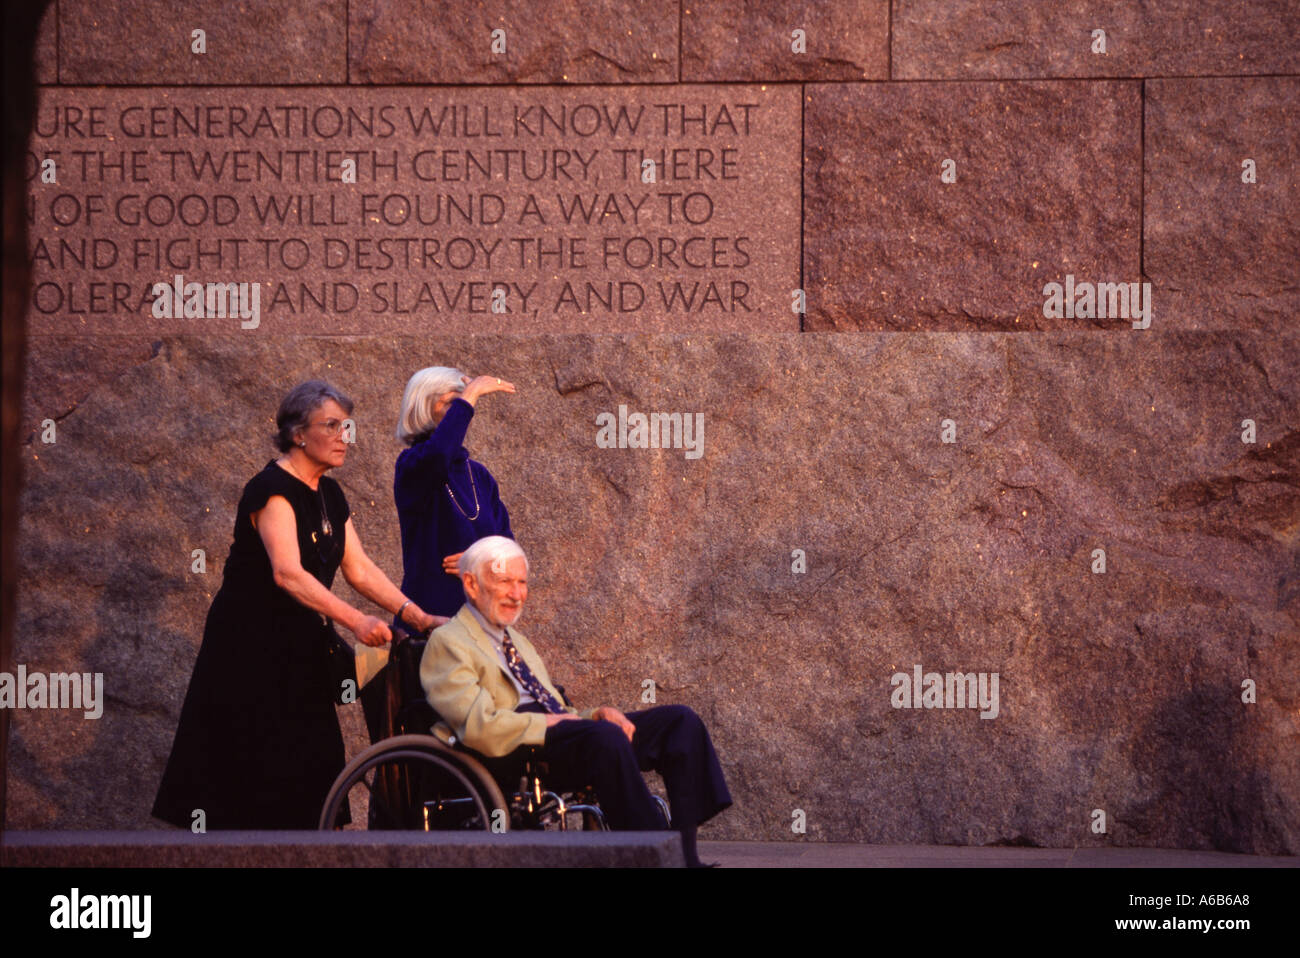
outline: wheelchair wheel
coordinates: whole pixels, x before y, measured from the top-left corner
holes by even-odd
[[[366,813],[353,821],[367,821],[370,830],[432,830],[463,829],[501,831],[509,829],[509,809],[498,785],[473,758],[455,751],[433,736],[411,734],[386,739],[361,752],[342,771],[327,796],[319,822],[319,830],[335,830],[342,811],[354,801],[365,802]]]

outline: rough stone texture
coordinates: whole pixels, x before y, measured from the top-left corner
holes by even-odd
[[[362,83],[666,83],[678,80],[678,19],[676,5],[639,3],[634,0],[451,0],[353,0],[350,7],[350,80]],[[505,52],[493,53],[493,30],[505,30]]]
[[[35,52],[35,82],[39,84],[58,83],[58,34],[57,3],[51,1],[42,18],[37,36]]]
[[[75,84],[119,84],[346,83],[346,0],[195,0],[180,5],[149,0],[118,0],[110,5],[95,0],[59,0],[60,82]],[[192,30],[206,31],[206,54],[192,53]]]
[[[88,341],[76,342],[53,340],[46,343],[46,348],[30,351],[27,360],[24,428],[20,435],[24,442],[36,442],[44,420],[51,419],[57,423],[76,409],[100,383],[117,378],[131,368],[152,358],[161,347],[162,341],[145,337],[110,338],[100,337]],[[47,348],[58,341],[58,349]]]
[[[1294,158],[1300,154],[1300,77],[1152,80],[1146,84],[1146,185],[1144,265],[1166,323],[1184,328],[1293,329],[1300,310],[1300,183]],[[1256,183],[1243,183],[1243,160],[1254,160]]]
[[[598,832],[441,833],[433,836],[418,832],[214,832],[197,836],[179,830],[160,833],[87,831],[69,832],[7,832],[0,857],[3,867],[72,868],[271,867],[280,868],[363,867],[431,868],[496,867],[684,867],[679,837],[661,832],[615,833]]]
[[[32,181],[34,282],[30,326],[33,333],[193,333],[266,335],[322,332],[363,335],[475,332],[796,331],[790,292],[799,286],[799,92],[792,87],[635,87],[446,90],[366,89],[43,89],[33,145],[37,159],[57,155],[59,182]],[[258,283],[260,311],[255,331],[233,318],[154,318],[153,284],[171,284],[178,273],[186,283]],[[341,182],[343,159],[356,159],[356,183]],[[641,158],[655,162],[655,183],[642,183]],[[493,290],[505,289],[504,311],[493,312]]]
[[[369,137],[222,135],[131,137],[110,128],[122,105],[515,107],[642,107],[760,103],[753,132],[528,136],[531,149],[740,149],[740,181],[721,184],[660,174],[643,192],[707,190],[720,200],[709,224],[619,223],[612,212],[576,231],[549,215],[545,235],[751,236],[750,265],[635,271],[640,280],[744,280],[762,302],[754,313],[490,314],[465,307],[393,315],[267,308],[255,332],[229,321],[33,310],[24,409],[20,605],[14,661],[39,669],[103,671],[108,699],[102,720],[56,711],[9,712],[7,824],[28,829],[158,828],[148,815],[246,479],[269,459],[274,407],[294,381],[325,374],[357,395],[361,440],[339,475],[368,549],[396,578],[401,560],[390,486],[401,385],[417,366],[443,361],[511,377],[522,392],[485,401],[469,444],[494,469],[534,568],[525,628],[577,699],[636,707],[649,677],[661,703],[689,702],[709,721],[737,802],[703,837],[774,841],[1040,845],[1077,849],[1072,865],[1133,845],[1272,854],[1300,852],[1297,668],[1300,663],[1300,448],[1296,329],[1296,77],[1190,78],[1300,72],[1295,3],[885,2],[720,5],[379,3],[99,4],[60,0],[38,39],[38,83],[115,83],[117,88],[46,87],[45,103],[108,110],[104,137],[65,130],[32,146],[61,149],[58,186],[34,184],[38,282],[102,283],[153,284],[180,270],[202,281],[413,283],[430,279],[423,268],[341,270],[132,264],[92,270],[56,265],[82,239],[223,240],[222,227],[114,225],[112,209],[123,194],[302,195],[343,201],[350,223],[256,226],[248,238],[394,238],[402,229],[359,222],[362,194],[524,193],[513,184],[375,177],[312,183],[165,176],[162,150],[441,150],[503,145],[461,129]],[[1122,320],[1044,319],[1042,287],[1069,274],[1083,281],[1153,281],[1154,328],[1138,335]],[[891,708],[891,675],[923,670],[999,673],[999,715]],[[705,453],[595,448],[595,415],[631,410],[705,413]],[[147,183],[82,176],[76,151],[148,150]],[[91,227],[51,223],[49,201],[60,193],[106,199]],[[627,276],[553,266],[543,279],[605,284]],[[358,708],[339,710],[350,753],[366,742]],[[436,224],[413,229],[424,240],[489,229]],[[505,26],[509,53],[494,61],[483,34]],[[809,311],[801,328],[789,305],[793,288],[806,287]],[[1106,57],[1088,52],[1096,17],[1109,36]],[[603,169],[581,192],[623,193]],[[794,26],[809,29],[809,54],[787,53]],[[850,81],[838,86],[737,85],[801,79]],[[194,26],[208,30],[209,54],[187,52]],[[1257,160],[1259,183],[1240,184],[1242,158]],[[1245,418],[1258,423],[1258,444],[1239,442]],[[207,550],[207,574],[189,572],[195,548]],[[531,275],[458,275],[491,285]],[[956,160],[957,182],[939,182],[943,159]],[[945,417],[958,428],[955,445],[937,439]],[[1257,683],[1258,703],[1240,702],[1243,679]],[[807,835],[791,834],[793,810],[807,814]],[[1107,573],[1091,573],[1094,549],[1106,549]],[[193,91],[186,84],[280,84]],[[1089,830],[1097,808],[1108,815],[1105,835]],[[43,420],[55,420],[57,442],[41,442]]]
[[[745,0],[739,3],[722,0],[697,0],[682,5],[683,81],[863,80],[889,78],[889,0],[850,0],[843,2],[792,0]],[[796,28],[805,30],[806,52],[794,53],[792,33]]]
[[[1197,0],[1162,0],[1158,3],[1115,3],[1108,0],[997,0],[893,0],[893,77],[897,79],[1168,76],[1175,75],[1290,73],[1300,71],[1300,48],[1295,39],[1300,30],[1300,6],[1291,0],[1236,0],[1226,3]],[[1094,29],[1106,31],[1106,54],[1093,53]]]
[[[1300,386],[1295,335],[1152,332],[1139,338],[1081,333],[975,335],[505,337],[242,340],[168,336],[151,359],[95,383],[47,447],[31,445],[20,550],[23,569],[15,660],[33,669],[103,671],[108,706],[98,722],[59,712],[13,712],[11,828],[144,828],[219,572],[241,484],[270,458],[271,415],[292,383],[323,372],[357,398],[358,447],[338,472],[368,551],[393,575],[401,562],[390,485],[397,442],[389,437],[406,376],[434,360],[511,378],[519,394],[485,399],[470,434],[470,450],[494,470],[533,569],[524,627],[577,701],[638,706],[644,678],[656,680],[658,703],[688,702],[708,721],[738,804],[705,829],[705,838],[789,841],[793,809],[807,813],[807,840],[885,843],[1161,846],[1281,855],[1300,851],[1300,737],[1294,676],[1299,665]],[[928,671],[999,672],[999,714],[890,707],[892,674]],[[704,452],[596,448],[596,414],[628,410],[704,413]],[[64,342],[37,337],[33,364],[55,366]],[[191,549],[208,550],[208,574],[189,573]],[[1259,424],[1256,445],[1239,441],[1244,417]],[[1094,808],[1106,810],[1107,834],[1089,831]],[[1258,703],[1239,701],[1244,678],[1257,683]],[[805,550],[807,573],[791,573],[793,549]],[[956,443],[940,442],[942,419],[955,421]],[[1106,574],[1091,573],[1096,548],[1106,550]]]
[[[1141,122],[1140,83],[1124,81],[810,86],[806,95],[804,255],[808,329],[900,330],[1100,328],[1119,330],[1130,324],[1122,320],[1045,319],[1043,286],[1071,275],[1090,282],[1134,282],[1140,279]],[[940,181],[946,159],[955,161],[955,183]]]

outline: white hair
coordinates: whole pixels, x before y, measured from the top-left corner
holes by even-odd
[[[409,445],[419,438],[431,432],[435,426],[434,406],[438,398],[448,392],[463,392],[465,374],[456,367],[427,367],[416,372],[409,380],[404,391],[396,434],[398,438]]]
[[[523,550],[514,540],[504,536],[494,535],[479,539],[466,549],[458,561],[458,570],[461,574],[470,573],[482,584],[482,569],[486,565],[499,574],[504,572],[504,564],[515,558],[523,558],[527,569],[527,559]]]

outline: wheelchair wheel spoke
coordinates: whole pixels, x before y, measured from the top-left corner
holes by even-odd
[[[363,788],[367,809],[356,824],[373,829],[489,829],[493,823],[489,812],[506,808],[498,787],[477,764],[453,752],[436,739],[426,736],[401,736],[379,743],[356,757],[334,783],[322,811],[321,828],[338,827],[338,821],[350,807],[353,790]]]
[[[361,783],[365,786],[368,794],[368,815],[370,822],[382,822],[381,827],[392,828],[400,827],[400,819],[380,796],[380,790],[375,785],[379,780],[381,772],[377,767],[370,781],[363,779]]]

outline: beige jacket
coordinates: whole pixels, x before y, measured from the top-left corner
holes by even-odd
[[[514,684],[499,662],[495,646],[466,604],[451,620],[434,631],[428,641],[420,663],[420,679],[428,701],[442,719],[432,731],[445,742],[455,740],[490,757],[501,757],[524,745],[543,745],[546,731],[546,716],[540,713],[518,713],[519,696]],[[525,637],[512,627],[506,630],[525,664],[550,693],[561,701],[538,654]],[[589,719],[593,710],[568,710]]]

